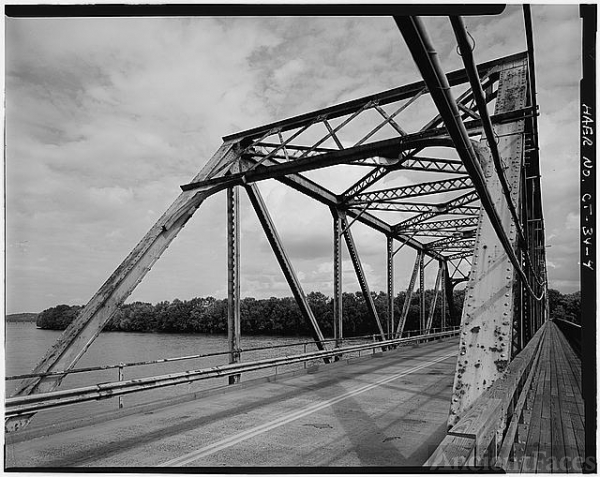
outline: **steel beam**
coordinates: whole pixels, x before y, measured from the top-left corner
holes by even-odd
[[[441,332],[445,330],[447,326],[447,306],[446,285],[448,276],[447,271],[447,261],[440,261],[440,271],[442,283],[441,284],[441,295],[442,293],[441,312],[440,326]]]
[[[341,204],[337,197],[325,188],[299,174],[291,174],[277,178],[278,181],[316,200],[329,207],[339,207]],[[393,230],[391,226],[382,220],[366,212],[360,212],[350,209],[346,211],[347,216],[355,218],[360,222],[372,229],[387,235],[392,234],[397,240],[407,241],[407,245],[416,250],[424,250],[427,255],[437,259],[444,258],[435,251],[426,251],[424,246],[419,242]],[[277,164],[274,160],[266,160],[265,165]],[[253,162],[250,160],[245,160],[242,165]],[[265,167],[264,165],[259,167]]]
[[[439,262],[439,267],[434,287],[434,296],[430,308],[426,326],[425,328],[427,333],[430,333],[433,323],[438,296],[439,295],[440,283],[442,276],[443,270],[442,261]]]
[[[468,240],[470,241],[463,241],[461,242],[444,244],[439,246],[432,246],[431,249],[439,252],[451,250],[456,250],[471,251],[475,245],[475,241]]]
[[[388,301],[387,305],[388,310],[387,317],[387,339],[391,339],[394,328],[394,255],[395,253],[393,248],[394,240],[392,236],[387,236],[387,297]]]
[[[458,231],[454,230],[432,230],[414,231],[410,232],[413,233],[415,237],[417,237],[420,239],[425,237],[448,238],[456,237]],[[474,231],[473,229],[469,229],[469,231]]]
[[[240,264],[239,260],[240,256],[239,239],[240,234],[239,225],[239,187],[231,187],[227,189],[227,234],[228,256],[228,340],[230,355],[229,363],[231,364],[239,362],[241,358],[240,349],[241,328],[240,317]],[[240,381],[241,375],[237,374],[228,377],[229,384],[234,384]]]
[[[317,321],[311,309],[295,272],[281,241],[278,233],[268,211],[256,184],[249,184],[245,186],[247,192],[251,203],[257,215],[276,258],[304,318],[311,326],[311,331],[314,339],[319,350],[324,350],[325,348],[322,342],[324,338]]]
[[[465,218],[461,219],[453,219],[437,221],[423,222],[416,224],[412,229],[405,229],[405,233],[412,233],[433,230],[437,231],[444,230],[448,230],[461,229],[467,227],[476,227],[478,223],[478,218]]]
[[[343,332],[343,312],[342,305],[343,301],[342,288],[342,249],[341,245],[342,225],[341,219],[332,208],[333,222],[333,264],[334,286],[334,293],[333,302],[334,306],[333,313],[333,324],[335,343],[336,347],[342,346]]]
[[[443,275],[444,273],[444,289],[447,307],[448,307],[448,317],[450,322],[450,326],[455,326],[455,320],[456,312],[454,304],[454,285],[449,275],[448,268],[448,261],[443,262],[445,265]]]
[[[468,176],[465,176],[453,179],[436,181],[417,184],[368,192],[356,195],[349,201],[349,204],[354,204],[392,201],[400,199],[418,196],[422,196],[472,188],[473,186],[471,180]]]
[[[443,249],[447,247],[469,247],[474,245],[474,241],[468,240],[474,237],[476,231],[472,229],[466,232],[455,232],[449,237],[444,238],[427,243],[426,246],[431,249],[437,249],[435,250]]]
[[[344,212],[337,209],[333,209],[332,212],[339,217],[340,221],[341,221],[342,231],[351,260],[353,264],[358,281],[369,313],[375,322],[377,326],[381,339],[385,341],[385,334],[371,295],[366,278],[350,228],[347,226],[348,224],[346,216]]]
[[[462,121],[455,102],[450,92],[450,87],[437,58],[437,54],[431,43],[419,18],[413,17],[395,17],[396,22],[402,33],[422,75],[429,87],[433,99],[454,142],[457,151],[470,175],[483,207],[500,242],[512,265],[522,278],[530,293],[534,294],[512,244],[502,224],[502,215],[498,211],[504,204],[496,204],[488,189],[484,175],[478,160],[478,156],[472,144],[465,126]],[[518,68],[524,61],[502,67],[505,68],[514,67]],[[506,110],[512,111],[522,109],[511,104]],[[519,105],[525,106],[525,101],[520,101]]]
[[[475,206],[457,206],[446,209],[438,204],[407,202],[374,202],[361,207],[360,204],[350,206],[348,210],[377,210],[403,212],[422,212],[422,215],[417,215],[408,220],[414,220],[416,224],[420,220],[424,220],[442,215],[463,215],[478,216],[480,208]],[[425,214],[432,214],[425,218]]]
[[[405,151],[427,147],[453,147],[453,141],[447,137],[445,128],[410,134],[405,136],[373,142],[356,147],[308,156],[266,167],[258,168],[261,163],[270,159],[262,156],[250,170],[237,174],[233,174],[226,180],[236,180],[242,183],[250,183],[297,173],[349,163],[361,159],[379,156],[387,156],[396,157]],[[213,184],[203,181],[195,181],[182,185],[181,189],[185,191]],[[245,154],[251,157],[252,152]]]
[[[233,174],[225,179],[195,180],[180,187],[185,191],[214,184],[225,180],[239,184],[255,182],[272,178],[278,179],[283,176],[341,164],[351,164],[359,160],[377,157],[390,157],[394,160],[407,151],[418,151],[428,147],[454,147],[454,143],[446,127],[424,130],[404,136],[370,143],[346,149],[341,151],[335,150],[292,160],[256,171],[252,169],[241,174]],[[528,107],[508,113],[492,116],[491,120],[495,124],[504,124],[525,118],[529,111]],[[481,120],[467,121],[464,126],[467,135],[480,135],[482,130]],[[242,149],[244,157],[252,158],[254,153],[251,145]],[[267,156],[262,157],[257,153],[258,159],[253,169],[272,158]],[[239,143],[242,147],[248,142],[243,140]],[[473,177],[472,173],[467,168],[468,173]],[[314,146],[308,149],[316,150]]]
[[[342,194],[341,194],[345,201],[364,190],[384,177],[392,171],[395,168],[391,166],[380,166],[370,171],[357,182],[350,187]]]
[[[477,70],[467,34],[467,32],[461,17],[455,16],[449,17],[461,52],[461,56],[468,76],[480,116],[482,120],[482,124],[487,142],[499,182],[516,230],[518,236],[521,243],[525,242],[524,233],[521,226],[519,215],[511,196],[510,187],[504,174],[503,167],[495,136],[496,134],[492,125],[490,117],[488,113],[486,101]],[[527,249],[524,249],[525,262],[531,271],[532,264]],[[534,276],[536,271],[532,271]]]
[[[476,192],[469,192],[443,204],[436,204],[433,211],[428,211],[424,213],[405,220],[395,225],[394,229],[399,232],[403,232],[404,229],[408,229],[415,225],[428,220],[437,216],[450,213],[455,210],[463,207],[480,199]]]
[[[423,334],[425,327],[426,308],[425,295],[425,271],[426,267],[423,256],[420,261],[419,285],[420,311],[420,334]]]
[[[416,281],[417,275],[419,271],[421,264],[423,260],[423,253],[418,251],[416,258],[411,277],[405,296],[402,312],[398,324],[396,332],[396,337],[401,338],[403,333],[407,316],[410,308],[410,304],[412,297]]]
[[[448,159],[419,157],[413,157],[403,162],[401,166],[398,167],[399,170],[409,170],[433,172],[452,174],[467,174],[461,161],[452,160]]]
[[[329,120],[347,115],[361,109],[368,103],[384,105],[411,98],[428,85],[423,80],[413,83],[329,107],[265,125],[235,133],[224,137],[224,141],[231,141],[259,137],[271,131],[278,131],[282,132],[298,128],[314,122],[318,118],[325,118]],[[479,76],[485,76],[488,71],[500,65],[525,58],[527,53],[522,52],[497,59],[478,65]],[[465,70],[457,70],[447,74],[448,82],[451,86],[465,83],[468,79]]]

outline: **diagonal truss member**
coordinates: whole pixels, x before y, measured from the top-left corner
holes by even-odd
[[[340,219],[342,231],[351,260],[366,304],[368,312],[377,325],[381,339],[385,341],[385,334],[372,297],[366,278],[350,228],[348,224],[345,212],[341,211],[338,209],[331,209],[332,213]]]
[[[287,254],[283,246],[280,238],[256,184],[250,184],[245,187],[252,205],[258,217],[266,236],[279,264],[282,271],[290,287],[296,301],[305,320],[311,324],[311,332],[319,350],[325,350],[324,346],[322,342],[324,338],[317,321],[311,309]]]

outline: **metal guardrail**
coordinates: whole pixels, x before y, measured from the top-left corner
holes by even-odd
[[[377,348],[384,350],[403,344],[416,343],[454,336],[459,332],[458,328],[409,337],[392,339],[325,350],[265,359],[242,363],[237,363],[143,378],[97,384],[78,388],[7,398],[5,405],[5,418],[29,414],[39,411],[84,402],[122,396],[122,395],[207,379],[229,376],[251,371],[330,357],[340,357],[345,354],[371,350],[375,353]],[[169,360],[193,359],[195,357],[182,357]],[[151,364],[149,362],[128,364],[132,365]],[[126,364],[110,366],[120,368]],[[84,372],[80,370],[71,370],[71,372]],[[53,373],[63,375],[69,372]],[[97,367],[101,369],[110,369],[107,367]],[[163,359],[155,362],[165,362]],[[220,354],[229,354],[224,352]]]
[[[151,360],[136,362],[131,362],[89,367],[79,368],[61,371],[42,373],[32,373],[16,375],[5,377],[5,381],[52,376],[65,376],[71,374],[83,373],[99,371],[104,371],[112,369],[118,369],[121,374],[124,368],[160,364],[212,357],[218,356],[231,355],[232,351],[217,352]],[[297,346],[303,346],[306,353],[307,346],[315,345],[315,340],[284,344],[249,348],[240,348],[238,352],[241,358],[243,353],[282,348],[289,348]],[[343,338],[343,341],[349,342],[363,339],[367,339],[375,341],[379,336],[378,334],[363,335]],[[430,332],[434,333],[438,331],[450,331],[458,329],[458,327],[447,327],[443,330],[440,328],[432,328]],[[408,330],[403,333],[410,337],[421,332],[421,330]],[[319,341],[323,343],[335,342],[336,338],[332,338]]]
[[[70,370],[42,373],[33,373],[9,376],[5,380],[12,380],[51,376],[63,376],[72,374],[99,371],[103,371],[111,369],[118,369],[122,370],[124,368],[160,364],[211,357],[229,355],[233,353],[230,351],[217,352],[169,358],[165,358],[136,362],[132,362],[82,368],[78,368]],[[290,343],[279,345],[268,346],[249,348],[239,348],[240,357],[243,352],[249,352],[288,347],[301,346],[314,345],[316,341],[301,341],[303,342]],[[345,341],[352,341],[362,339],[371,339],[377,335],[371,334],[346,338]],[[326,339],[321,341],[322,343],[333,342],[336,339]]]

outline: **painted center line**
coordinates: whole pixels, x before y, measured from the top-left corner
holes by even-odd
[[[304,417],[349,398],[363,393],[387,383],[433,365],[449,358],[456,356],[456,352],[448,355],[442,356],[424,364],[414,367],[402,372],[381,379],[372,383],[344,393],[333,398],[311,405],[299,410],[285,415],[279,418],[218,441],[214,443],[187,454],[157,465],[157,467],[176,467],[183,466],[197,460],[274,429],[296,420]]]

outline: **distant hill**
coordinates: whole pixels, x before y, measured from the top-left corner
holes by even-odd
[[[35,322],[38,315],[38,313],[16,313],[18,314],[14,314],[6,315],[6,322]]]

